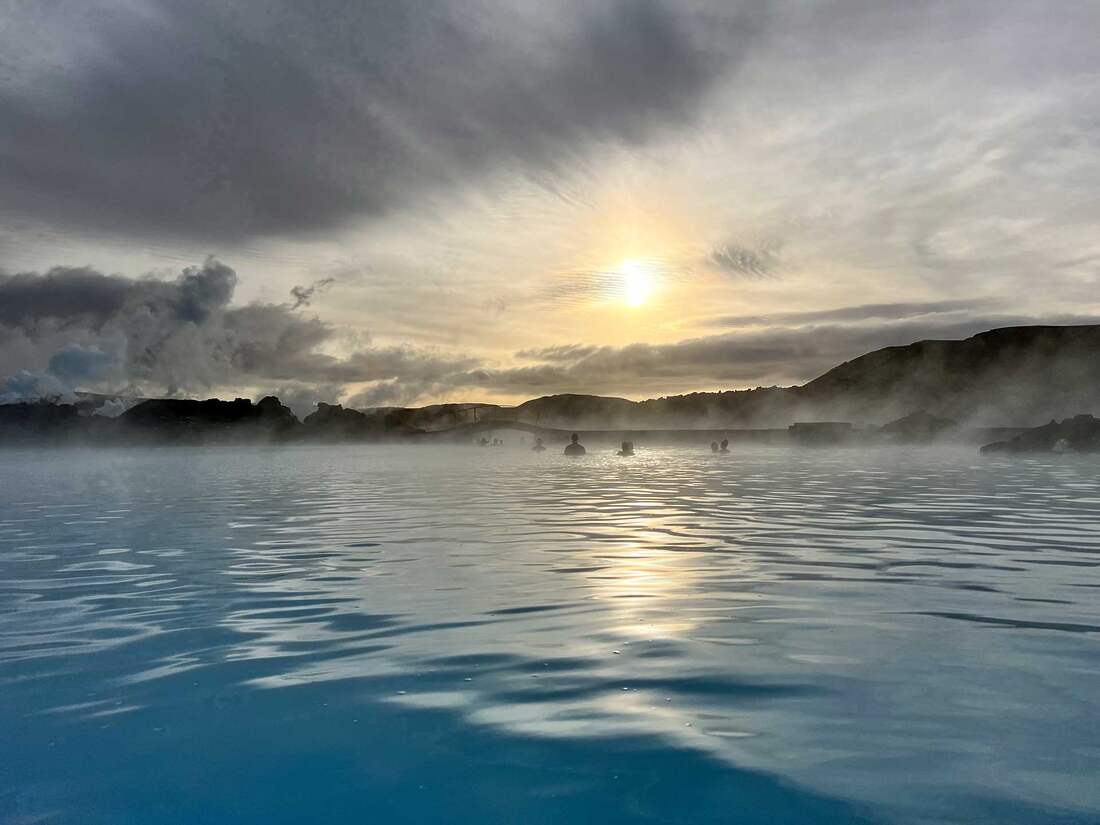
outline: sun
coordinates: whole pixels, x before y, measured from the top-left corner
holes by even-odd
[[[655,267],[645,259],[629,258],[624,260],[613,270],[620,278],[621,297],[629,307],[639,307],[647,302],[656,286]]]

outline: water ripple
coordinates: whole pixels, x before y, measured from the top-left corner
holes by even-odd
[[[759,448],[720,457],[644,449],[631,461],[597,453],[580,462],[515,450],[383,448],[259,450],[9,453],[0,498],[0,723],[11,732],[0,754],[16,769],[0,776],[0,821],[116,821],[125,810],[133,821],[196,821],[125,790],[126,770],[112,759],[87,759],[112,747],[140,752],[166,792],[180,761],[212,788],[219,783],[203,766],[234,764],[283,806],[254,821],[294,820],[296,807],[271,788],[276,763],[233,742],[268,741],[289,765],[307,757],[332,770],[332,779],[309,768],[314,794],[390,793],[402,784],[383,765],[430,760],[431,768],[408,768],[423,786],[458,769],[431,756],[478,742],[451,793],[465,795],[470,822],[492,802],[513,805],[514,820],[538,821],[523,799],[574,799],[559,822],[599,808],[607,821],[725,821],[724,808],[686,803],[676,787],[691,782],[701,800],[720,786],[758,795],[773,821],[1004,821],[1007,809],[1026,822],[1099,818],[1100,656],[1095,634],[1100,630],[1100,474],[1083,458],[988,460],[949,450],[807,451]],[[511,803],[502,802],[499,766],[538,754],[539,773]],[[596,752],[621,763],[622,784],[594,778]],[[347,732],[367,722],[390,737],[364,743]],[[206,761],[191,761],[190,742],[202,742]],[[411,822],[418,803],[412,790],[403,798]],[[370,766],[349,779],[347,765]]]

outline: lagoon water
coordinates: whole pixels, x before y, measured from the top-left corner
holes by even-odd
[[[985,458],[968,449],[796,450],[760,447],[724,454],[640,447],[632,460],[595,449],[582,461],[517,449],[354,447],[5,451],[0,460],[0,823],[847,823],[1060,823],[1100,821],[1100,465],[1088,457]]]

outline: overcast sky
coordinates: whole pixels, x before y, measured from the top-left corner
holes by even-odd
[[[567,390],[644,398],[679,392],[801,382],[869,349],[932,337],[960,337],[1001,324],[1097,322],[1100,311],[1100,4],[1086,1],[725,2],[636,0],[421,0],[256,0],[0,0],[0,398],[72,387],[208,396],[278,392],[304,408],[317,399],[367,405],[456,400],[510,401]]]

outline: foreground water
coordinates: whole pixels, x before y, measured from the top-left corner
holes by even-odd
[[[469,823],[1100,822],[1100,474],[1094,458],[990,459],[952,450],[800,451],[764,447],[721,456],[649,449],[628,460],[595,453],[580,461],[510,449],[330,448],[4,452],[0,464],[0,823],[425,822]]]

